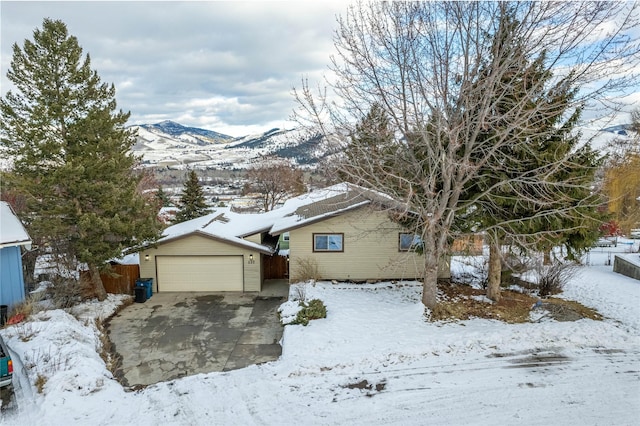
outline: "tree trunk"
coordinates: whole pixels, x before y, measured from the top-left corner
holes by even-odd
[[[99,301],[103,301],[107,298],[107,294],[102,281],[98,268],[94,266],[90,266],[91,283],[94,290],[95,294]]]
[[[423,289],[422,302],[428,309],[434,309],[437,304],[437,292],[438,266],[437,257],[432,253],[424,252],[425,260],[425,272],[423,284]]]
[[[39,251],[37,250],[32,250],[24,253],[22,257],[23,273],[25,288],[26,292],[34,290],[37,283],[37,277],[35,277],[35,266]]]
[[[501,256],[500,249],[501,251],[500,243],[491,239],[489,243],[490,248],[489,257],[488,283],[487,286],[487,297],[496,302],[500,300],[501,296],[500,292],[501,276]]]
[[[551,265],[551,253],[549,249],[544,249],[543,252],[543,265]]]

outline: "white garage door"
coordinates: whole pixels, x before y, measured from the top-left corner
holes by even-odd
[[[156,259],[157,263],[158,291],[199,291],[203,292],[218,291],[243,291],[243,256],[158,256]]]

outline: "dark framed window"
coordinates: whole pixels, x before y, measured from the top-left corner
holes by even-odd
[[[414,251],[422,246],[422,241],[419,236],[412,233],[399,233],[399,251]]]
[[[313,252],[344,252],[343,241],[344,236],[342,233],[336,234],[319,234],[313,233]]]

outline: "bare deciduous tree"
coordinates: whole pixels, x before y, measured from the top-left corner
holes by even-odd
[[[266,157],[261,160],[259,164],[247,170],[247,178],[250,182],[248,190],[258,192],[262,194],[262,206],[265,211],[271,211],[281,202],[292,196],[294,196],[304,192],[303,174],[301,170],[294,167],[286,160],[276,157]]]
[[[406,215],[398,215],[397,220],[413,227],[424,242],[424,281],[423,302],[429,309],[436,305],[438,260],[446,253],[448,242],[455,235],[454,220],[493,201],[490,195],[498,190],[526,199],[538,220],[550,215],[573,214],[573,207],[557,208],[558,197],[572,193],[577,183],[553,179],[571,162],[569,155],[524,172],[518,158],[504,159],[505,147],[521,144],[517,152],[533,156],[538,155],[534,145],[529,143],[527,135],[537,131],[536,122],[556,113],[557,105],[532,95],[552,91],[554,87],[576,89],[568,111],[581,107],[612,108],[619,106],[611,96],[636,83],[639,45],[630,31],[638,22],[637,5],[633,3],[595,2],[373,2],[351,6],[345,16],[339,18],[335,39],[337,54],[332,61],[332,99],[328,99],[322,89],[317,94],[306,84],[294,93],[300,106],[294,115],[302,125],[310,126],[337,142],[337,153],[348,148],[349,155],[335,156],[342,162],[341,169],[355,183],[382,191],[403,203]],[[382,149],[371,149],[370,143],[359,145],[355,139],[348,137],[374,104],[379,105],[389,120],[396,137]],[[530,83],[519,99],[513,100],[505,110],[503,101],[513,93],[513,69],[522,70],[533,60],[541,61],[540,71],[550,73],[553,77]],[[521,42],[522,55],[510,55],[493,41],[506,15],[516,18],[511,37]],[[497,180],[471,196],[462,197],[463,191],[490,170],[495,173],[498,167],[514,176],[508,180]],[[515,218],[491,224],[490,229],[510,233],[510,224],[519,220]],[[565,199],[564,206],[580,205],[580,200]],[[543,141],[547,129],[541,129],[537,136]]]

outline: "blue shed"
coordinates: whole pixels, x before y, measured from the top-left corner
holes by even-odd
[[[0,305],[6,305],[11,306],[24,300],[25,298],[25,290],[22,266],[22,255],[21,251],[22,247],[28,250],[31,248],[31,240],[23,225],[7,202],[0,201]]]

